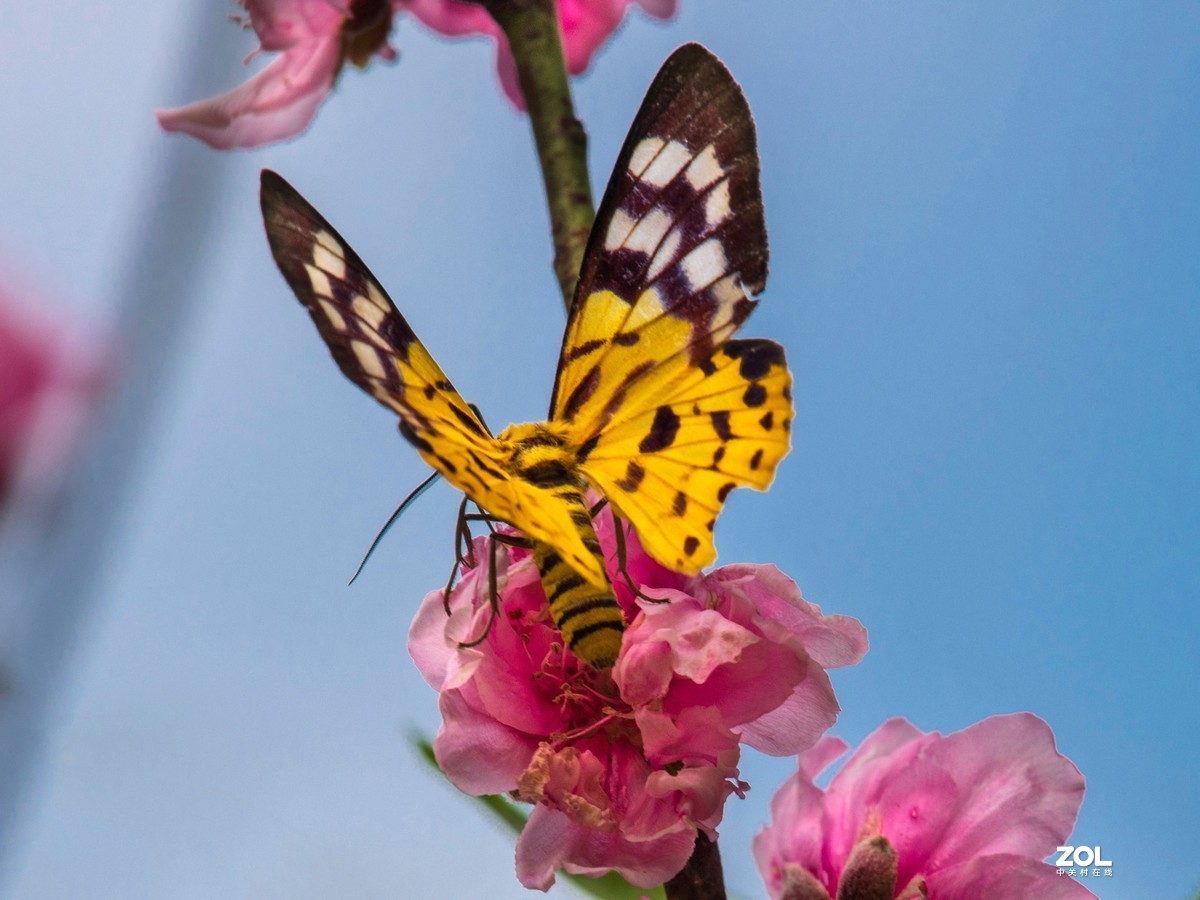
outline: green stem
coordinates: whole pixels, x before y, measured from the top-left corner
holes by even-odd
[[[516,63],[520,85],[526,102],[544,180],[554,246],[554,267],[566,308],[570,310],[584,252],[594,217],[594,210],[587,167],[587,137],[583,126],[575,114],[566,71],[555,0],[478,0],[505,33]]]

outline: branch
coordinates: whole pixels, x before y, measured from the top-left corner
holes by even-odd
[[[587,141],[585,129],[575,114],[567,76],[555,0],[478,0],[502,29],[507,38],[516,63],[519,81],[527,106],[543,177],[554,242],[554,269],[561,288],[564,304],[569,312],[594,215],[594,210],[587,168]]]
[[[717,843],[708,839],[703,833],[698,833],[693,853],[684,868],[664,885],[668,900],[725,900],[726,895],[725,891],[722,866]]]

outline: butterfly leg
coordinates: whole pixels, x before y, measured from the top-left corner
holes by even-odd
[[[618,560],[618,572],[632,592],[638,597],[647,601],[657,603],[668,602],[662,599],[650,597],[643,593],[633,581],[627,570],[627,557],[624,521],[613,511],[614,530]],[[593,519],[599,514],[608,503],[608,499],[603,497],[589,509],[589,517]]]
[[[489,536],[488,584],[489,594],[489,616],[483,632],[475,640],[459,642],[459,648],[471,648],[477,646],[486,639],[500,611],[497,568],[497,548],[501,545],[530,549],[530,541],[523,538],[494,531]],[[485,514],[481,517],[488,520],[490,526],[492,519]]]
[[[455,581],[461,567],[467,565],[473,568],[476,563],[471,533],[468,522],[468,515],[466,511],[468,498],[464,496],[459,506],[455,531],[455,557],[450,574],[443,592],[443,607],[448,617],[451,613],[449,599]]]
[[[625,530],[628,524],[614,513],[613,519],[618,563],[618,572],[632,592],[639,598],[654,603],[665,603],[670,601],[665,599],[652,597],[645,594],[634,582],[628,571],[627,564],[627,551]]]

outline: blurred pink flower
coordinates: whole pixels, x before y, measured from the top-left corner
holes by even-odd
[[[635,3],[652,16],[663,20],[674,16],[678,0],[558,0],[558,9],[568,73],[578,75],[587,69],[595,52],[621,24],[630,5]],[[431,29],[448,37],[482,33],[497,40],[497,71],[502,87],[513,104],[522,110],[525,106],[518,80],[515,63],[505,37],[491,17],[477,4],[459,0],[397,0],[397,10],[405,9]]]
[[[33,317],[12,291],[0,287],[0,512],[15,498],[47,486],[66,463],[102,386],[104,364],[96,347],[84,345],[81,339],[73,342],[70,330]]]
[[[772,823],[754,838],[754,853],[772,899],[811,900],[841,896],[839,890],[863,897],[946,900],[1028,900],[1066,900],[1093,896],[1087,889],[1043,861],[1069,836],[1084,795],[1084,778],[1068,759],[1057,752],[1051,727],[1030,713],[991,717],[948,736],[922,732],[902,718],[890,719],[865,740],[822,791],[812,780],[848,748],[843,740],[827,736],[799,757],[799,771],[784,783],[771,800]]]
[[[222,95],[175,109],[157,111],[156,117],[162,129],[193,135],[217,149],[255,146],[296,136],[309,125],[320,103],[329,94],[341,69],[347,61],[364,68],[374,55],[391,61],[397,54],[386,42],[392,25],[391,0],[241,0],[262,46],[247,58],[247,62],[261,51],[281,52],[280,56],[240,86]]]
[[[476,648],[459,646],[482,633],[490,616],[486,538],[474,542],[477,565],[467,569],[450,597],[452,614],[447,620],[440,589],[427,595],[411,628],[409,649],[426,680],[439,692],[443,724],[433,746],[442,770],[462,791],[473,795],[506,792],[535,805],[517,845],[517,874],[526,887],[548,889],[558,869],[595,876],[615,869],[634,885],[653,888],[676,874],[690,857],[698,829],[715,838],[725,799],[748,788],[739,778],[740,743],[780,756],[809,748],[834,721],[839,710],[825,668],[857,663],[866,651],[866,632],[854,618],[826,615],[802,598],[796,585],[772,566],[737,565],[689,579],[661,567],[644,553],[631,531],[628,540],[628,574],[659,603],[636,599],[617,573],[613,521],[606,509],[596,522],[618,597],[630,621],[615,668],[606,672],[590,669],[567,651],[550,618],[534,561],[526,550],[499,547],[497,571],[501,610],[485,639]]]

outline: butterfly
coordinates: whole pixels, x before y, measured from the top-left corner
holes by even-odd
[[[573,654],[599,669],[615,663],[624,626],[587,505],[587,490],[596,489],[637,531],[643,548],[661,564],[694,575],[714,560],[713,526],[731,490],[741,485],[765,490],[790,446],[791,380],[781,345],[764,339],[732,339],[766,284],[768,254],[754,125],[746,99],[725,65],[699,44],[675,50],[653,81],[616,162],[590,234],[566,327],[547,422],[512,425],[494,436],[452,385],[363,262],[332,226],[279,175],[263,170],[260,201],[274,258],[346,377],[399,416],[399,431],[431,466],[491,516],[512,525],[530,539],[552,617]]]

